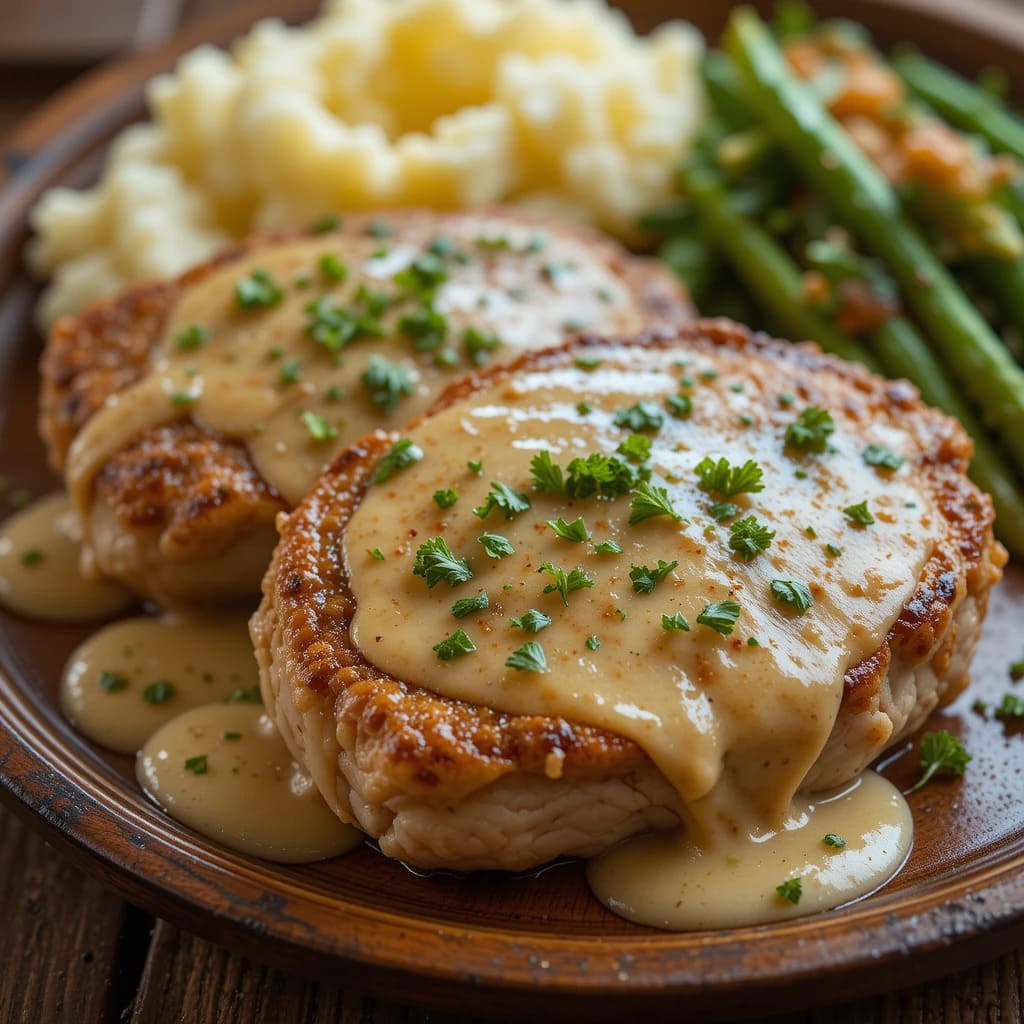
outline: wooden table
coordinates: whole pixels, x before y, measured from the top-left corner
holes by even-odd
[[[5,933],[0,949],[0,1024],[102,1024],[165,1024],[193,1022],[211,1024],[470,1024],[472,1018],[401,1006],[327,985],[306,982],[211,944],[131,906],[76,869],[0,805],[0,917]],[[772,1019],[777,1024],[997,1024],[1024,1021],[1024,949],[928,985],[852,1004]],[[0,136],[72,75],[67,69],[18,71],[18,88],[0,96]],[[187,0],[185,18],[207,14],[236,0]]]

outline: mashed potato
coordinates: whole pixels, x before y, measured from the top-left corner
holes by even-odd
[[[29,254],[35,269],[54,278],[40,305],[45,322],[138,279],[175,274],[234,238],[253,231],[309,222],[330,211],[415,205],[449,209],[510,200],[590,222],[628,240],[639,213],[669,197],[673,168],[685,150],[700,117],[699,38],[689,26],[670,22],[645,39],[635,35],[625,18],[598,0],[334,0],[315,21],[296,29],[273,20],[259,24],[228,53],[204,45],[183,57],[174,73],[154,79],[147,94],[153,121],[126,129],[115,143],[100,184],[88,191],[56,189],[44,196],[32,215],[37,237]]]

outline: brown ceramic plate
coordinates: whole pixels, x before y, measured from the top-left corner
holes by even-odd
[[[0,614],[0,795],[128,899],[201,934],[289,968],[409,1000],[503,1015],[596,1020],[629,1015],[677,1018],[683,1008],[703,1019],[834,1001],[924,979],[997,953],[1024,936],[1024,737],[969,710],[973,698],[997,702],[1008,686],[1007,664],[1024,655],[1024,572],[1013,566],[992,604],[970,694],[930,723],[961,735],[975,757],[963,781],[935,783],[910,798],[917,826],[916,846],[902,874],[882,892],[844,910],[770,926],[694,934],[668,934],[634,926],[606,912],[589,893],[579,864],[560,864],[535,877],[416,875],[367,847],[337,861],[302,867],[271,865],[227,851],[176,824],[144,799],[134,780],[131,758],[107,755],[71,731],[57,708],[58,679],[65,658],[87,629],[37,624]],[[35,430],[35,365],[40,345],[29,316],[36,291],[21,269],[27,208],[43,189],[57,182],[84,184],[92,177],[111,134],[142,113],[142,83],[203,38],[225,44],[268,6],[193,29],[166,48],[98,72],[57,98],[22,128],[5,154],[8,182],[0,197],[0,381],[3,389],[0,470],[15,484],[38,493],[57,485],[44,469]],[[1024,18],[974,3],[874,0],[858,3],[821,3],[822,11],[860,17],[885,45],[912,38],[937,57],[968,71],[1000,63],[1024,86]],[[726,5],[638,0],[629,7],[643,29],[667,14],[691,18],[713,36],[724,21]],[[915,779],[915,753],[907,747],[885,770],[904,789]],[[275,9],[296,20],[312,14],[311,0],[282,0]]]

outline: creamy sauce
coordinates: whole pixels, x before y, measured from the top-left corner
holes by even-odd
[[[470,327],[501,342],[487,357],[506,360],[527,348],[550,345],[584,325],[624,331],[642,326],[629,294],[611,272],[574,238],[548,238],[535,228],[484,216],[439,226],[434,221],[402,228],[397,239],[325,236],[279,245],[216,272],[186,290],[171,313],[150,374],[134,386],[112,397],[77,436],[69,454],[68,485],[84,520],[94,475],[105,461],[142,432],[188,415],[217,432],[245,441],[260,472],[291,504],[299,502],[324,465],[354,440],[379,427],[398,426],[424,411],[444,386],[471,367],[463,332]],[[445,338],[433,352],[420,352],[399,321],[422,310],[421,301],[394,278],[422,256],[440,233],[465,257],[445,256],[441,261],[448,280],[438,285],[432,305],[445,320]],[[364,286],[395,299],[380,316],[384,336],[360,338],[332,352],[306,331],[309,304],[323,297],[344,310],[365,310],[358,291]],[[384,358],[407,375],[407,394],[397,393],[392,411],[375,402],[362,378],[373,358]],[[240,309],[235,298],[236,283],[262,267],[283,290],[282,301],[268,308]],[[344,281],[332,281],[318,266],[325,253],[342,257],[347,271]],[[203,339],[182,349],[180,340],[198,325]],[[451,350],[455,366],[438,366],[437,353]],[[310,413],[321,421],[320,440],[311,433]]]
[[[137,777],[148,795],[174,819],[232,849],[278,862],[302,864],[343,854],[362,842],[362,833],[340,821],[326,805],[312,780],[300,769],[262,708],[238,704],[213,704],[192,709],[167,722],[148,740],[137,758]]]
[[[606,349],[596,371],[568,368],[529,373],[426,421],[408,434],[426,456],[367,494],[345,533],[345,557],[358,607],[351,634],[370,662],[397,677],[449,696],[516,713],[554,715],[598,725],[637,741],[675,787],[691,841],[709,849],[723,836],[778,831],[792,814],[793,797],[823,749],[839,709],[845,671],[879,646],[908,596],[938,532],[929,498],[907,466],[884,475],[861,459],[862,447],[872,440],[913,457],[910,436],[886,425],[852,430],[839,409],[827,456],[784,452],[783,432],[800,412],[777,401],[791,384],[782,365],[750,373],[743,355],[725,352],[676,367],[677,353]],[[653,484],[665,488],[682,521],[660,516],[629,526],[630,498],[575,500],[532,492],[529,459],[543,449],[565,468],[572,457],[612,452],[631,432],[613,424],[614,412],[645,398],[659,404],[682,388],[693,396],[693,416],[680,420],[668,415],[652,439]],[[732,497],[740,513],[717,524],[708,509],[724,498],[699,490],[694,468],[706,455],[738,465],[751,458],[763,468],[764,491]],[[438,534],[471,565],[475,578],[454,587],[439,582],[432,590],[412,570],[418,545]],[[729,549],[729,523],[749,515],[777,533],[769,549],[747,562]],[[493,480],[530,495],[532,509],[510,520],[495,510],[483,521],[471,511],[482,504]],[[624,553],[598,555],[590,544],[559,539],[545,521],[582,515],[595,543],[612,538]],[[569,594],[567,609],[557,593],[542,593],[553,577],[537,571],[546,560],[567,572],[580,565],[594,584]],[[728,637],[697,621],[705,604],[729,599],[742,605],[734,631]],[[802,616],[773,596],[770,585],[777,579],[801,581],[810,588],[815,604]],[[547,672],[516,671],[505,660],[528,640],[543,645]],[[648,594],[634,592],[630,566],[656,566],[659,560],[679,562]],[[462,627],[477,650],[442,662],[431,648]],[[498,560],[488,557],[476,539],[486,531],[507,537],[516,553]],[[451,603],[486,589],[490,607],[456,620]],[[533,607],[553,620],[537,634],[511,624]],[[842,510],[866,500],[876,521],[868,528],[853,525]],[[455,486],[461,496],[444,512],[430,498],[435,490]],[[663,629],[662,616],[685,615],[691,631]],[[484,460],[482,476],[467,471],[467,460]],[[585,416],[576,409],[582,394],[592,408]]]
[[[682,834],[650,834],[621,843],[588,864],[588,879],[599,900],[619,915],[642,924],[672,930],[740,927],[753,921],[766,922],[828,909],[870,894],[891,878],[906,860],[912,843],[913,823],[909,807],[898,790],[873,772],[865,772],[851,785],[836,794],[796,797],[789,817],[778,831],[757,831],[701,847]],[[778,892],[779,884],[800,880],[796,903]]]
[[[71,656],[62,676],[61,701],[64,713],[80,732],[101,746],[122,753],[135,753],[160,726],[189,708],[231,698],[259,702],[258,672],[245,617],[238,615],[191,617],[168,615],[158,618],[133,618],[110,625],[84,641]]]
[[[52,621],[86,621],[107,618],[131,606],[137,599],[124,588],[101,578],[86,578],[80,570],[80,538],[75,514],[66,495],[57,493],[40,499],[24,510],[10,517],[0,528],[0,603],[12,611],[29,617]]]

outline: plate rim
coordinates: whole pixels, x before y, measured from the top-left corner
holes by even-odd
[[[167,853],[188,857],[207,844],[171,841],[175,833],[188,831],[118,800],[118,783],[95,770],[69,774],[60,769],[76,763],[88,770],[83,754],[61,743],[59,730],[41,728],[47,715],[6,664],[0,670],[0,795],[18,814],[72,854],[77,864],[130,900],[212,939],[313,977],[330,976],[393,997],[396,985],[415,978],[417,1001],[450,1006],[452,991],[473,987],[478,1009],[526,1015],[535,1004],[538,986],[563,1009],[586,1010],[597,1020],[619,1015],[624,1009],[658,1011],[701,1008],[710,1013],[758,1012],[757,995],[772,998],[772,1011],[809,1005],[813,1000],[792,997],[802,982],[830,980],[830,998],[861,995],[907,984],[911,960],[916,981],[993,956],[1024,936],[1024,849],[993,866],[982,860],[961,880],[938,879],[888,897],[883,895],[830,915],[720,933],[657,933],[636,942],[667,956],[686,947],[679,965],[634,975],[626,952],[616,973],[544,968],[549,959],[523,949],[523,941],[544,943],[557,960],[565,946],[587,942],[595,948],[626,944],[597,935],[565,937],[431,921],[419,923],[437,938],[437,953],[457,942],[461,959],[410,960],[362,943],[357,923],[345,921],[353,932],[303,941],[293,934],[256,931],[251,913],[257,901],[247,896],[235,862],[248,859],[210,844],[201,863],[207,886],[235,899],[215,905],[184,885],[196,876],[180,863],[163,879],[155,869],[168,866]],[[298,21],[318,8],[314,0],[263,1],[203,20],[162,45],[101,68],[68,85],[7,137],[0,176],[0,280],[18,281],[17,263],[27,231],[27,213],[37,196],[75,162],[106,145],[113,133],[141,114],[143,82],[200,41],[226,42],[267,13]],[[971,33],[997,34],[1024,59],[1024,14],[987,3],[960,5],[953,0],[862,0],[844,5],[866,13],[881,6],[938,17],[955,27],[971,20]],[[811,949],[802,948],[800,970],[779,970],[772,960],[756,961],[757,972],[736,974],[743,952],[753,939],[793,940],[792,931],[806,933],[809,919],[819,924]],[[99,837],[104,830],[140,852],[136,862],[118,862]],[[409,918],[361,908],[378,929],[409,932]],[[898,936],[885,907],[898,899],[916,926]],[[914,912],[915,903],[939,889],[960,899]],[[476,958],[476,938],[487,933],[503,952]],[[152,852],[163,842],[170,850]]]

